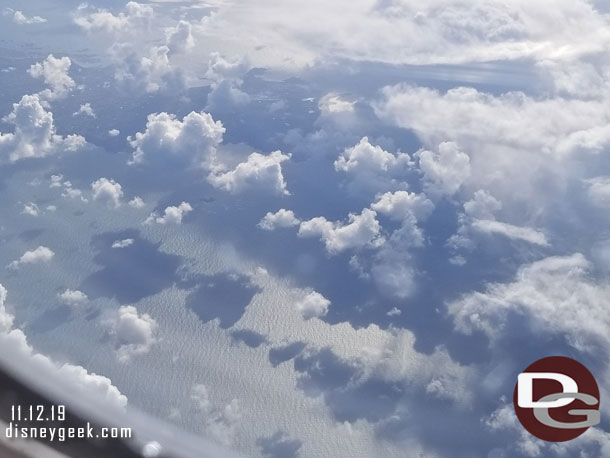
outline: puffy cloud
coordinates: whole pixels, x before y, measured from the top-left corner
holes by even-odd
[[[171,52],[177,52],[179,53],[187,51],[191,49],[196,45],[192,33],[192,28],[190,23],[181,19],[176,26],[166,30],[167,45]]]
[[[79,110],[73,113],[73,116],[83,115],[88,116],[96,119],[96,115],[92,107],[91,107],[90,103],[85,103],[80,106]]]
[[[69,135],[65,137],[57,136],[52,113],[45,110],[38,95],[24,95],[19,103],[14,103],[12,112],[3,119],[14,126],[14,133],[0,133],[0,160],[5,158],[12,162],[27,158],[38,158],[53,154],[58,154],[64,151],[76,151],[85,144],[85,139],[78,135]]]
[[[62,183],[59,181],[64,178],[60,175],[58,181],[54,181],[59,177],[57,176],[52,176],[52,182],[50,187],[56,187],[63,186],[62,197],[72,199],[79,199],[83,202],[88,202],[88,199],[83,196],[83,192],[79,189],[73,188],[71,181],[65,181]]]
[[[60,300],[65,304],[72,306],[77,306],[87,302],[88,298],[86,294],[81,291],[77,290],[67,289],[59,295]]]
[[[18,11],[14,11],[13,20],[16,24],[21,24],[19,25],[28,24],[38,24],[48,22],[45,18],[37,15],[31,16],[26,16],[22,11],[16,10]]]
[[[463,204],[465,214],[474,218],[487,220],[491,220],[495,218],[495,213],[502,209],[502,203],[493,196],[488,191],[482,190],[477,190],[474,194],[472,199]]]
[[[37,216],[39,215],[40,210],[37,204],[31,202],[24,205],[24,208],[21,213],[24,214],[36,217]]]
[[[69,392],[76,394],[83,398],[100,401],[110,408],[123,409],[127,403],[127,399],[107,377],[88,372],[85,368],[67,363],[57,364],[46,356],[36,352],[29,344],[23,330],[13,327],[14,317],[6,309],[5,303],[7,298],[7,290],[0,284],[0,345],[6,354],[10,355],[11,362],[19,361],[20,365],[27,367],[30,374],[35,374],[40,379],[48,379],[60,384]]]
[[[609,338],[610,320],[606,312],[605,299],[610,292],[610,288],[606,283],[598,284],[589,277],[591,265],[582,254],[577,253],[570,256],[550,257],[522,266],[517,273],[513,282],[505,284],[497,283],[489,284],[484,292],[470,293],[448,305],[448,310],[454,321],[456,329],[464,333],[470,333],[476,330],[484,331],[492,340],[500,339],[507,331],[506,323],[511,313],[525,315],[534,333],[547,333],[565,336],[570,344],[580,350],[586,350],[601,343],[607,348],[610,343]]]
[[[289,195],[282,171],[281,163],[290,159],[290,154],[281,154],[281,151],[276,151],[266,156],[259,153],[251,153],[246,161],[238,164],[234,170],[223,172],[222,169],[213,171],[208,177],[208,181],[214,186],[229,192],[236,194],[250,190],[266,190],[278,194]]]
[[[110,333],[116,340],[116,351],[119,361],[123,363],[130,361],[133,356],[148,353],[151,347],[156,341],[154,335],[158,326],[155,320],[145,313],[140,315],[135,306],[121,306],[114,318],[107,320],[105,324],[108,328]]]
[[[324,242],[327,251],[331,254],[336,254],[343,251],[351,249],[361,249],[367,247],[377,247],[384,243],[384,239],[381,233],[381,226],[377,220],[375,211],[368,209],[363,209],[361,214],[356,214],[350,213],[347,223],[339,222],[332,222],[323,217],[317,217],[310,220],[301,222],[299,227],[298,236],[303,238],[318,237]]]
[[[132,64],[129,66],[136,69],[132,72],[128,70],[124,70],[116,75],[119,80],[127,80],[144,81],[146,93],[155,93],[167,89],[180,89],[183,84],[182,76],[180,72],[173,67],[170,62],[170,48],[166,46],[157,46],[150,48],[148,55],[140,58],[135,57],[131,53],[125,56],[125,61]]]
[[[138,196],[136,196],[128,202],[128,205],[136,209],[143,208],[145,204],[142,198]]]
[[[264,230],[272,231],[278,228],[287,228],[297,226],[300,224],[300,220],[297,218],[292,210],[280,209],[277,213],[268,212],[262,220],[258,223],[258,227]]]
[[[384,150],[379,146],[372,145],[369,141],[368,137],[363,137],[358,144],[353,147],[347,148],[341,156],[335,161],[334,165],[336,170],[348,173],[357,173],[362,171],[369,172],[387,172],[396,167],[403,167],[408,166],[410,159],[408,155],[404,153],[400,153],[396,156]]]
[[[176,119],[175,115],[164,113],[149,114],[145,131],[136,133],[134,138],[129,141],[134,150],[131,163],[136,164],[148,160],[162,159],[166,157],[183,157],[201,163],[209,162],[215,156],[217,148],[222,141],[225,129],[220,121],[214,121],[211,115],[203,112],[198,113],[194,111],[184,117],[182,121]]]
[[[444,195],[451,196],[457,192],[461,186],[470,177],[470,159],[468,155],[460,151],[456,143],[452,142],[444,142],[439,145],[437,152],[427,151],[428,150],[419,151],[416,155],[419,159],[419,166],[424,178],[424,188],[431,196],[440,196]]]
[[[91,9],[85,4],[80,5],[74,17],[74,22],[80,27],[89,32],[94,32],[101,31],[112,34],[131,31],[146,27],[154,15],[154,11],[151,6],[131,1],[125,5],[125,11],[115,15],[104,9]]]
[[[30,68],[28,72],[33,78],[43,79],[44,83],[51,87],[42,91],[40,94],[41,99],[50,101],[59,99],[65,97],[76,85],[74,81],[68,74],[72,63],[70,57],[55,58],[51,53],[43,62],[34,64]]]
[[[391,218],[400,221],[406,219],[411,214],[418,220],[422,220],[428,217],[434,209],[434,205],[425,195],[412,193],[405,191],[398,191],[394,193],[389,192],[377,197],[377,201],[372,204],[371,208],[377,212],[386,215]]]
[[[413,164],[408,154],[400,152],[393,154],[376,145],[372,144],[367,137],[363,137],[358,144],[352,147],[346,148],[342,154],[335,160],[334,165],[336,171],[345,173],[349,179],[348,190],[358,193],[364,191],[372,193],[394,189],[406,189],[408,186],[405,180],[406,176]]]
[[[243,78],[250,67],[248,61],[244,59],[228,59],[216,52],[211,54],[208,64],[208,69],[205,75],[211,82],[211,90],[208,95],[207,104],[207,108],[214,110],[222,110],[228,107],[247,105],[250,101],[250,97],[241,88],[243,84]]]
[[[118,240],[114,241],[111,247],[115,249],[119,249],[124,248],[131,246],[134,242],[134,239],[128,238],[129,239]]]
[[[92,191],[94,200],[99,200],[107,203],[107,205],[117,208],[121,205],[121,200],[123,196],[122,186],[118,183],[111,179],[101,178],[91,184]]]
[[[403,127],[413,129],[429,145],[447,138],[457,141],[462,147],[468,148],[471,158],[474,153],[471,149],[481,150],[481,145],[493,145],[523,149],[530,157],[537,153],[543,157],[553,153],[564,154],[581,150],[598,151],[609,140],[610,132],[606,125],[610,112],[606,105],[608,94],[602,93],[598,101],[550,97],[537,99],[520,92],[510,92],[498,96],[478,91],[473,88],[461,87],[450,89],[445,94],[428,88],[399,85],[384,88],[382,101],[375,106],[378,115]],[[493,124],[487,121],[494,119]]]
[[[305,320],[308,320],[315,317],[321,318],[326,315],[331,302],[318,292],[312,291],[306,295],[296,303],[296,307],[302,315]]]
[[[30,251],[26,251],[19,259],[14,261],[9,264],[8,268],[16,270],[25,264],[34,264],[45,263],[50,262],[53,258],[55,254],[52,250],[44,246],[40,246],[34,250]]]
[[[461,181],[465,189],[488,189],[508,207],[512,203],[524,205],[531,214],[545,206],[565,204],[568,182],[582,179],[582,164],[590,168],[589,154],[601,151],[610,143],[610,91],[601,87],[596,98],[588,99],[570,98],[547,95],[538,98],[518,91],[495,95],[464,87],[453,88],[444,93],[426,88],[399,85],[384,88],[382,101],[375,104],[376,113],[384,120],[415,132],[428,149],[446,140],[451,140],[467,151],[470,158],[470,176]],[[435,169],[428,167],[433,175]]]
[[[116,136],[120,135],[120,131],[117,129],[112,129],[108,131],[109,136],[114,137],[118,137]]]
[[[150,214],[148,218],[146,219],[145,224],[157,223],[158,224],[181,224],[184,216],[193,210],[190,204],[186,202],[182,202],[179,206],[170,206],[165,209],[163,217],[158,215],[158,214],[154,212]]]

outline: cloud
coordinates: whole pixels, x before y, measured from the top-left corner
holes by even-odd
[[[386,215],[392,219],[400,221],[404,220],[411,215],[418,220],[426,219],[430,215],[434,209],[434,204],[423,194],[417,194],[406,191],[398,191],[394,193],[389,192],[379,196],[376,202],[371,205],[371,208],[380,214]]]
[[[268,231],[272,231],[278,228],[287,228],[297,226],[300,224],[300,220],[297,218],[292,210],[280,209],[277,213],[268,212],[262,220],[258,223],[258,227],[264,230]]]
[[[348,223],[338,222],[332,222],[323,217],[317,217],[310,220],[301,222],[297,236],[304,238],[319,237],[321,241],[325,244],[326,249],[329,254],[336,254],[346,250],[357,250],[368,247],[377,247],[384,243],[384,239],[381,233],[381,226],[377,220],[375,211],[368,209],[363,209],[360,214],[349,213]]]
[[[118,137],[116,136],[120,135],[120,131],[117,129],[112,129],[108,131],[109,136],[114,137]]]
[[[182,53],[191,49],[195,46],[195,42],[192,33],[191,23],[183,20],[180,20],[176,26],[171,28],[166,29],[167,45],[171,52],[175,52]]]
[[[130,1],[125,6],[124,12],[114,15],[106,9],[93,9],[84,3],[78,8],[74,17],[74,22],[80,27],[88,32],[97,32],[102,31],[110,34],[125,33],[146,27],[155,14],[152,6]]]
[[[27,158],[38,158],[53,154],[59,154],[65,151],[76,151],[86,144],[85,139],[78,135],[69,135],[65,137],[57,136],[52,113],[45,110],[38,95],[24,95],[19,103],[14,103],[12,112],[4,118],[4,121],[14,126],[14,133],[0,133],[0,160],[5,158],[12,162]]]
[[[460,299],[449,303],[448,310],[458,331],[469,334],[476,330],[484,332],[493,341],[499,340],[510,330],[506,325],[511,314],[525,315],[532,332],[565,336],[569,344],[581,351],[585,351],[601,343],[606,349],[610,343],[608,332],[610,321],[606,312],[605,299],[610,292],[610,287],[605,283],[596,283],[590,276],[591,264],[582,254],[578,253],[569,256],[553,256],[520,267],[512,283],[489,283],[484,292],[469,293]]]
[[[408,155],[404,153],[400,153],[396,156],[384,150],[379,146],[372,145],[369,141],[368,137],[363,137],[358,144],[353,147],[347,148],[344,152],[334,163],[335,169],[341,171],[348,173],[356,173],[359,171],[366,171],[387,172],[396,167],[403,167],[408,166],[410,159]]]
[[[73,116],[84,115],[92,118],[96,118],[96,115],[93,109],[90,104],[91,103],[85,103],[80,106],[79,110],[73,113]]]
[[[444,142],[439,145],[437,153],[425,150],[415,153],[419,160],[419,166],[424,178],[424,188],[429,195],[436,196],[451,196],[457,192],[461,186],[470,177],[470,159],[468,155],[460,151],[456,143],[452,142]]]
[[[386,0],[372,3],[367,0],[339,0],[332,3],[316,0],[305,4],[296,0],[288,0],[280,4],[271,0],[264,0],[252,5],[221,4],[202,32],[229,48],[251,56],[256,66],[294,69],[312,65],[321,60],[339,56],[356,61],[419,65],[434,64],[469,64],[476,62],[539,60],[572,61],[582,57],[603,52],[609,40],[606,31],[607,24],[603,13],[584,0],[555,2],[552,12],[543,4],[520,0],[508,3],[493,1],[474,6],[457,0],[436,0],[424,3],[414,3],[404,0]],[[276,52],[256,53],[260,48],[272,49]]]
[[[24,208],[21,213],[35,217],[39,216],[40,210],[37,204],[31,202],[24,205]]]
[[[318,108],[324,113],[330,114],[335,113],[354,113],[354,108],[355,102],[350,102],[342,98],[339,94],[329,93],[320,99],[318,104]]]
[[[144,223],[147,224],[155,223],[164,225],[167,224],[181,224],[184,216],[189,213],[193,210],[190,204],[186,202],[182,202],[179,206],[170,206],[165,209],[163,216],[159,216],[156,212],[151,213]]]
[[[585,181],[589,198],[593,204],[601,208],[610,208],[610,177],[606,176],[600,176],[598,177],[592,178]]]
[[[26,251],[19,259],[12,262],[8,265],[8,268],[18,270],[23,264],[35,264],[46,263],[50,262],[53,258],[55,254],[52,250],[44,246],[40,246],[34,250],[30,251]]]
[[[350,190],[356,192],[364,190],[372,192],[385,191],[391,189],[404,189],[408,186],[405,180],[407,174],[412,166],[411,158],[408,154],[400,152],[393,154],[376,145],[372,144],[367,137],[363,137],[358,144],[352,147],[346,148],[340,156],[335,160],[334,165],[336,171],[345,173],[350,181]]]
[[[22,25],[25,24],[38,24],[48,22],[45,18],[36,15],[34,16],[27,16],[21,11],[18,10],[14,12],[13,21],[14,23]]]
[[[302,315],[305,320],[308,320],[315,317],[319,318],[326,315],[331,302],[323,296],[317,292],[313,291],[306,295],[299,301],[296,303],[296,307]]]
[[[222,169],[213,171],[208,177],[208,181],[214,186],[234,194],[238,194],[250,190],[262,190],[282,195],[290,195],[283,176],[281,163],[290,159],[290,154],[281,154],[281,151],[276,151],[266,156],[259,153],[254,153],[250,154],[246,162],[239,163],[234,170],[223,172]]]
[[[533,244],[543,246],[550,246],[544,233],[528,227],[515,226],[511,224],[501,222],[492,220],[480,220],[476,219],[472,221],[472,228],[480,232],[487,234],[499,234],[511,239],[524,241]]]
[[[27,367],[30,374],[36,374],[36,378],[53,381],[62,385],[67,391],[86,399],[101,401],[110,409],[124,409],[127,403],[127,399],[107,377],[88,372],[85,368],[67,363],[61,364],[56,363],[43,354],[37,353],[30,345],[24,332],[20,329],[13,327],[14,317],[6,310],[7,290],[0,284],[0,345],[6,354],[11,355],[11,362],[18,361],[23,367]]]
[[[210,92],[208,95],[206,109],[215,110],[225,110],[230,107],[242,107],[246,105],[250,102],[250,96],[241,89],[243,84],[243,78],[250,68],[249,62],[245,59],[230,59],[223,57],[220,53],[214,52],[210,56],[208,67],[205,77],[211,81]]]
[[[58,176],[52,175],[52,182],[50,187],[58,187],[63,186],[62,197],[72,199],[80,199],[81,202],[88,202],[88,199],[84,197],[82,191],[79,189],[73,188],[71,181],[65,181],[61,183],[63,176]]]
[[[39,79],[43,79],[44,83],[50,87],[40,92],[40,99],[47,101],[51,101],[63,98],[76,86],[75,82],[68,74],[72,63],[70,58],[65,56],[60,58],[56,58],[51,53],[43,62],[34,64],[29,68],[28,73],[33,77]]]
[[[114,241],[111,247],[115,249],[119,249],[124,248],[131,246],[134,242],[134,239],[128,238],[129,239],[118,240]]]
[[[495,235],[500,235],[512,240],[521,241],[545,247],[551,246],[544,232],[525,226],[519,226],[504,222],[497,221],[495,216],[503,207],[502,203],[485,190],[479,190],[474,193],[473,198],[463,204],[464,212],[458,215],[458,231],[448,239],[448,245],[454,249],[475,249],[475,240],[478,234]],[[456,257],[453,261],[459,261]]]
[[[136,196],[128,202],[128,205],[136,209],[143,208],[145,204],[142,198],[138,196]]]
[[[372,261],[371,274],[377,288],[382,296],[403,299],[411,296],[416,290],[416,271],[411,250],[424,245],[424,234],[417,224],[417,219],[410,211],[405,217],[399,228],[392,232],[388,239],[375,254]]]
[[[105,323],[110,333],[114,338],[116,342],[116,352],[118,360],[123,363],[129,362],[135,356],[148,353],[156,340],[154,335],[158,326],[155,320],[145,313],[140,315],[135,306],[121,306],[113,318],[105,321]]]
[[[111,179],[101,178],[91,184],[92,191],[94,200],[99,200],[106,203],[111,207],[118,208],[121,204],[121,200],[123,196],[122,186],[118,183]]]
[[[175,115],[164,113],[156,113],[148,115],[145,131],[136,133],[134,138],[130,140],[130,145],[135,149],[131,163],[136,164],[146,161],[162,160],[172,157],[185,157],[190,161],[201,164],[210,162],[215,156],[217,147],[221,144],[225,130],[221,122],[214,120],[211,115],[203,112],[198,113],[194,111],[184,117],[181,122]]]
[[[62,293],[58,295],[60,299],[64,304],[72,306],[78,306],[88,301],[88,298],[86,294],[78,290],[67,289]]]

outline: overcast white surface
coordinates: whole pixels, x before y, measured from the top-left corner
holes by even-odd
[[[6,0],[0,16],[0,280],[0,344],[42,373],[53,373],[82,395],[95,396],[120,409],[138,409],[255,458],[399,458],[608,457],[610,450],[607,398],[610,378],[610,160],[610,19],[604,2],[576,0],[486,2],[381,0],[142,1]],[[602,391],[602,423],[574,442],[550,445],[527,435],[516,420],[510,403],[517,374],[538,358],[559,354],[576,358],[593,370]]]

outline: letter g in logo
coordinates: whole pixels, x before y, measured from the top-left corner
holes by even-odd
[[[543,440],[554,442],[561,442],[571,440],[581,435],[590,427],[600,423],[599,402],[599,390],[595,379],[585,366],[572,359],[564,357],[548,357],[534,363],[518,376],[518,380],[514,393],[514,405],[517,416],[524,427],[533,435]]]

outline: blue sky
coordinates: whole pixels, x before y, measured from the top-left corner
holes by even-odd
[[[610,448],[605,397],[608,392],[609,312],[610,104],[608,47],[610,26],[603,4],[578,0],[487,2],[475,4],[458,0],[216,1],[6,1],[2,5],[0,43],[0,339],[11,358],[30,361],[36,373],[52,373],[81,395],[99,398],[121,410],[137,409],[252,457],[386,457],[467,458],[609,456]],[[553,446],[528,435],[513,415],[511,397],[518,373],[538,358],[559,354],[579,359],[596,375],[602,395],[602,423],[574,441]]]

